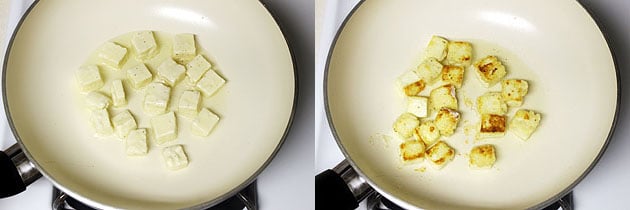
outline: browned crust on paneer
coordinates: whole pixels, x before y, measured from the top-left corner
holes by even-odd
[[[463,45],[469,47],[473,48],[472,47],[472,45],[470,43],[461,41],[453,41],[452,43],[455,45]],[[471,57],[468,55],[461,57],[461,61],[467,61],[471,60]]]
[[[506,117],[502,115],[499,115],[489,114],[487,115],[483,115],[481,125],[480,132],[485,133],[500,133],[505,132],[506,128]]]
[[[445,65],[442,70],[442,80],[450,84],[454,84],[457,88],[461,87],[462,82],[463,82],[464,68],[457,66]]]
[[[404,161],[408,161],[417,159],[422,158],[423,158],[425,154],[424,151],[416,154],[409,154],[404,151],[406,151],[406,147],[409,146],[410,143],[409,142],[405,142],[400,145],[400,149],[402,152],[402,157]],[[415,141],[411,143],[415,143],[424,144],[422,141]]]
[[[445,119],[455,124],[457,124],[458,121],[460,116],[458,112],[452,109],[444,107],[442,107],[439,111],[436,116],[436,119]]]
[[[496,160],[496,155],[494,146],[490,144],[485,144],[487,145],[481,145],[473,148],[470,153],[469,164],[474,166],[481,167],[488,167],[493,165]],[[493,161],[489,163],[487,162],[478,162],[480,159],[485,160],[490,160]]]
[[[425,84],[424,81],[420,80],[416,82],[408,85],[405,88],[404,86],[404,91],[407,96],[415,96],[419,94],[425,88]]]
[[[438,165],[443,165],[446,161],[451,159],[454,157],[454,153],[455,153],[454,149],[447,144],[443,141],[438,141],[437,143],[427,150],[426,149],[426,154],[429,158],[429,160]],[[438,159],[432,159],[433,154],[444,148],[448,148],[445,154],[443,155]]]
[[[491,78],[502,64],[498,59],[496,56],[489,56],[476,63],[475,65],[477,68],[482,74],[484,78]],[[492,61],[497,61],[498,63],[496,66]]]

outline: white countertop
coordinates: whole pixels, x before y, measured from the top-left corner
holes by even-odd
[[[606,152],[593,170],[574,190],[575,209],[628,209],[626,198],[630,191],[630,179],[627,174],[630,174],[630,167],[628,163],[630,159],[630,141],[626,141],[630,136],[630,130],[624,128],[630,125],[630,117],[622,107],[619,117],[616,131],[610,143]],[[323,74],[329,47],[338,27],[359,0],[336,1],[324,0],[318,4],[325,8],[318,8],[316,15],[317,30],[316,49],[316,87],[315,134],[316,138],[315,153],[315,173],[332,168],[344,158],[330,132],[323,106]],[[616,56],[622,84],[630,84],[630,75],[628,71],[630,67],[630,37],[630,13],[627,12],[630,7],[630,1],[614,0],[582,0],[583,5],[594,15],[609,37],[609,43],[613,49]],[[630,96],[622,94],[621,107],[625,106],[630,101]],[[621,92],[628,92],[628,85],[624,86]],[[364,208],[364,202],[360,208]]]
[[[286,37],[292,47],[298,65],[299,85],[300,94],[292,128],[283,146],[269,166],[258,176],[258,192],[260,209],[286,210],[299,209],[314,209],[313,158],[313,105],[313,62],[314,54],[313,50],[314,31],[314,3],[309,0],[263,0],[282,26]],[[0,209],[50,209],[52,184],[43,178],[28,186],[26,191],[18,195],[4,199],[0,199]],[[0,0],[0,58],[3,60],[6,43],[10,36],[6,32],[12,31],[21,15],[33,1],[7,0]],[[5,115],[0,114],[0,149],[5,149],[14,143],[15,141],[8,127]],[[0,106],[0,113],[5,113],[2,106]]]

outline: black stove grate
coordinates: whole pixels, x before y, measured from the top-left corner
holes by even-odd
[[[207,208],[207,210],[241,210],[245,209],[250,210],[258,210],[258,197],[256,181],[255,181],[234,196],[228,199],[213,207]],[[53,187],[52,200],[52,210],[96,210],[94,208],[82,203],[66,194],[57,188]]]
[[[387,199],[383,196],[377,193],[372,193],[367,199],[367,210],[405,210]],[[543,210],[574,210],[572,191],[558,201],[542,209]]]

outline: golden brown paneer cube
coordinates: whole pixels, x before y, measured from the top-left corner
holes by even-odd
[[[474,168],[491,168],[494,164],[496,160],[495,148],[493,145],[487,144],[486,145],[482,145],[474,147],[471,151],[469,155],[469,166],[473,167]]]

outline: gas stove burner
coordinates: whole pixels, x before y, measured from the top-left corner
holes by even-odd
[[[258,200],[256,180],[248,186],[238,193],[232,197],[213,207],[207,208],[207,210],[245,210],[243,209],[252,210],[258,210]],[[52,210],[96,210],[94,208],[82,203],[66,194],[53,186],[52,201]]]
[[[403,210],[405,209],[398,206],[381,195],[377,193],[372,193],[367,199],[367,210]],[[543,210],[573,210],[574,206],[572,192],[570,192],[559,200],[552,204],[542,209]]]

